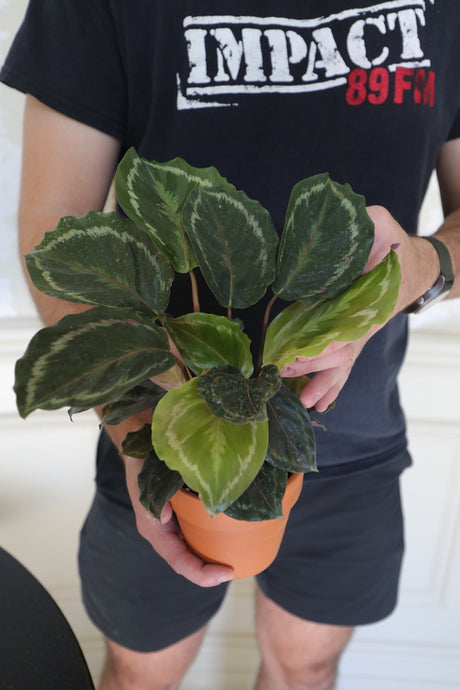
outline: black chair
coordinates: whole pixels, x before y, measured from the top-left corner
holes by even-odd
[[[0,547],[0,690],[95,690],[88,668],[77,640],[65,617],[51,596],[31,573],[5,550]]]

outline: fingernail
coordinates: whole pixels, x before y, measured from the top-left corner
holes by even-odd
[[[288,366],[284,368],[280,373],[281,376],[290,376],[294,374],[294,370],[290,367]]]
[[[233,574],[228,574],[230,575],[222,575],[218,577],[218,583],[221,584],[222,584],[229,581],[233,579]]]

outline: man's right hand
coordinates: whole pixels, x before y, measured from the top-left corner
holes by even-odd
[[[204,587],[212,587],[232,579],[233,572],[231,568],[221,565],[205,563],[188,548],[182,536],[176,519],[169,503],[163,508],[160,522],[139,502],[138,476],[142,467],[142,461],[131,457],[124,456],[127,486],[135,514],[137,527],[140,534],[151,544],[154,549],[177,573],[182,575],[195,584]]]

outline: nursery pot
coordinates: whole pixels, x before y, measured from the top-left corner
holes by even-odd
[[[290,511],[300,495],[304,474],[298,473],[291,476],[288,481],[282,503],[284,518],[260,521],[247,521],[237,520],[221,513],[213,518],[208,514],[199,498],[195,493],[182,489],[170,500],[186,542],[191,549],[206,562],[223,564],[232,567],[234,571],[234,579],[246,578],[261,572],[273,562],[279,550]]]

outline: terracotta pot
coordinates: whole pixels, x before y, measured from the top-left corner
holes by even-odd
[[[302,488],[303,474],[294,474],[289,478],[282,504],[284,518],[254,522],[237,520],[222,513],[213,518],[207,512],[197,495],[189,491],[181,490],[171,499],[171,503],[186,541],[190,548],[206,562],[220,563],[231,566],[234,570],[234,579],[246,578],[261,572],[273,562],[279,550],[291,508],[297,500]]]

